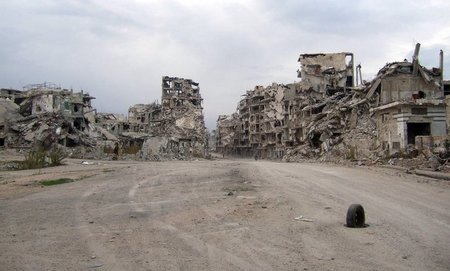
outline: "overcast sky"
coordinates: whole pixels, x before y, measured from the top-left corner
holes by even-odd
[[[246,1],[204,0],[91,0],[0,0],[0,88],[12,87],[18,89],[30,83],[54,82],[64,88],[82,89],[95,96],[94,105],[100,112],[126,113],[130,105],[160,100],[162,75],[188,78],[200,83],[200,90],[203,97],[205,118],[208,128],[214,128],[217,115],[234,113],[241,94],[257,85],[268,85],[273,82],[288,83],[296,81],[299,54],[326,52],[354,52],[356,64],[362,63],[363,79],[370,79],[388,62],[400,61],[411,56],[417,41],[422,44],[420,58],[422,65],[436,68],[439,64],[439,50],[443,49],[446,56],[445,77],[450,78],[450,0],[357,1],[250,0]]]

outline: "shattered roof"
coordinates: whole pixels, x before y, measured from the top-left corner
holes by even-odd
[[[384,78],[392,75],[399,74],[412,74],[414,69],[414,63],[407,61],[400,62],[396,62],[388,63],[381,69],[379,71],[375,80],[378,78]],[[437,79],[441,72],[440,69],[434,68],[430,70],[421,65],[417,65],[418,70],[418,74],[420,74],[425,81],[429,83],[433,82],[438,83],[435,79]]]

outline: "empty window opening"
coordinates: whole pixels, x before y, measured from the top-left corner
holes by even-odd
[[[353,55],[351,54],[347,54],[345,57],[345,63],[347,67],[352,67],[353,65]]]
[[[74,120],[73,124],[74,126],[77,130],[81,130],[82,126],[82,124],[80,120]]]
[[[450,93],[450,83],[444,83],[444,95],[449,95]]]
[[[0,138],[0,146],[5,146],[5,138]]]
[[[407,134],[408,144],[415,144],[415,137],[418,136],[426,136],[431,134],[430,127],[430,123],[407,123]]]
[[[353,87],[353,76],[347,76],[346,81],[346,87]]]

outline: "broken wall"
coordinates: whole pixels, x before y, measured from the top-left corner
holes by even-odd
[[[344,52],[344,53],[311,54],[304,54],[300,55],[299,60],[301,68],[298,72],[298,77],[302,78],[306,88],[311,88],[321,93],[325,92],[329,88],[331,89],[341,87],[339,88],[353,87],[354,85],[353,72],[353,54]]]
[[[427,99],[435,99],[442,98],[443,94],[439,87],[435,84],[430,82],[426,82],[423,78],[418,76],[414,77],[410,74],[399,74],[395,76],[386,76],[381,82],[381,91],[380,104],[386,104],[395,101],[403,100],[420,99],[426,98]]]

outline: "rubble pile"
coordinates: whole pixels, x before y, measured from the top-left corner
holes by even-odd
[[[26,117],[16,119],[15,123],[9,126],[11,133],[8,141],[12,142],[8,147],[13,147],[28,148],[37,146],[46,149],[50,148],[55,142],[67,147],[74,147],[80,145],[91,147],[95,146],[96,143],[93,138],[89,137],[89,134],[76,128],[71,120],[67,118],[62,114],[58,113],[47,113],[49,112],[37,115],[33,115]]]
[[[24,91],[2,89],[0,93],[3,104],[9,104],[9,107],[3,107],[10,112],[2,115],[6,124],[4,146],[11,148],[26,148],[37,147],[48,149],[54,144],[58,144],[68,147],[74,147],[80,145],[88,147],[92,147],[96,144],[90,133],[92,129],[89,119],[93,118],[93,111],[91,104],[92,97],[88,94],[78,93],[64,89],[50,83],[29,85],[24,88]]]
[[[301,82],[286,85],[274,83],[268,87],[256,86],[254,90],[247,91],[239,103],[235,114],[228,116],[221,115],[217,121],[216,138],[216,148],[218,152],[242,156],[258,156],[262,158],[281,159],[285,161],[298,161],[304,159],[318,159],[322,161],[369,161],[373,164],[383,158],[398,157],[423,157],[427,159],[438,153],[441,161],[448,151],[446,120],[449,111],[445,108],[444,95],[445,88],[450,93],[447,81],[443,80],[443,55],[441,50],[439,68],[428,69],[420,65],[418,55],[421,44],[417,44],[412,63],[407,61],[388,63],[371,82],[363,82],[361,78],[361,66],[357,65],[355,73],[352,53],[312,54],[299,55],[300,68],[298,72]]]
[[[189,79],[164,76],[162,79],[162,89],[161,104],[156,103],[148,104],[138,104],[130,107],[128,115],[128,122],[122,124],[115,130],[116,134],[120,137],[122,153],[127,154],[135,155],[132,159],[136,158],[149,160],[172,159],[189,159],[193,157],[205,157],[207,152],[207,138],[208,134],[204,122],[204,118],[202,110],[202,100],[199,90],[199,84]]]
[[[319,158],[323,161],[332,161],[350,159],[358,159],[376,156],[376,146],[372,144],[376,141],[377,132],[375,122],[370,115],[369,109],[371,103],[367,100],[362,92],[353,90],[346,94],[342,92],[338,92],[331,96],[318,100],[310,106],[304,107],[303,110],[315,109],[315,113],[307,120],[306,131],[306,141],[298,146],[288,149],[283,159],[286,161],[296,161],[308,158]]]
[[[63,89],[52,83],[39,84],[26,86],[23,91],[8,89],[1,89],[0,96],[0,147],[23,149],[38,148],[50,149],[54,145],[59,145],[65,148],[72,157],[106,159],[143,159],[158,160],[167,158],[188,159],[193,156],[200,157],[205,155],[207,146],[207,133],[204,123],[198,84],[188,79],[163,77],[163,88],[162,103],[140,104],[130,107],[128,119],[121,114],[99,113],[90,105],[93,98],[87,93],[75,93],[71,90]]]

